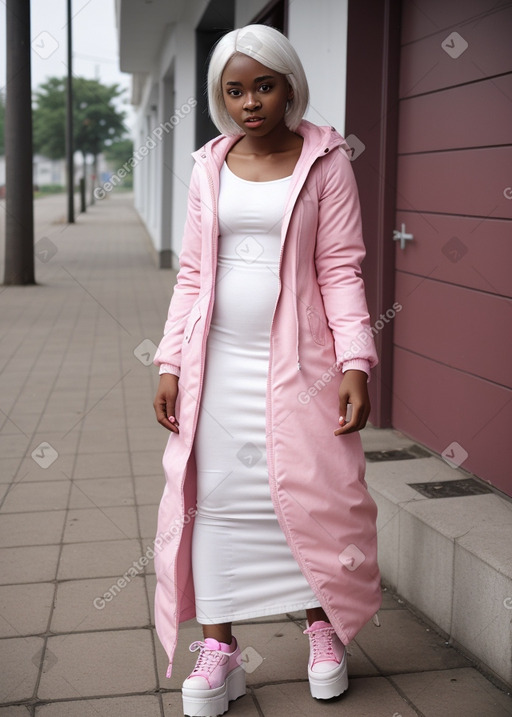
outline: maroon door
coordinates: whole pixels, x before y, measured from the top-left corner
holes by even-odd
[[[394,319],[392,425],[446,457],[454,465],[459,465],[512,496],[512,47],[512,2],[470,0],[466,3],[447,3],[443,0],[404,1],[402,7],[395,239],[395,299],[401,306]]]

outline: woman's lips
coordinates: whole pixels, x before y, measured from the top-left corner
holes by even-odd
[[[250,117],[245,120],[244,123],[246,126],[254,128],[261,126],[264,120],[264,118],[258,117]]]

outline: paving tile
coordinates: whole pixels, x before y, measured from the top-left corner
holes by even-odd
[[[250,688],[247,693],[236,700],[229,703],[229,711],[225,714],[231,717],[258,717],[260,713],[255,705]],[[182,698],[180,693],[163,693],[164,717],[177,717],[183,715],[182,702]]]
[[[117,540],[67,544],[63,546],[57,576],[59,580],[94,577],[120,576],[143,554],[141,550],[139,540],[132,539],[130,540]]]
[[[72,475],[75,458],[74,454],[60,454],[56,445],[44,439],[43,441],[31,444],[27,455],[23,460],[16,476],[16,481],[21,483],[28,482],[65,481],[70,479]],[[49,443],[58,454],[57,459],[46,468],[41,467],[30,455],[35,449],[39,452],[41,443]]]
[[[156,583],[157,583],[156,576],[155,574],[146,574],[146,588],[150,613],[150,620],[152,625],[154,625],[154,603]]]
[[[78,445],[79,436],[79,432],[73,432],[64,437],[62,431],[42,431],[39,429],[32,435],[29,453],[42,442],[49,442],[59,454],[59,456],[68,455],[74,456]],[[76,400],[74,394],[71,390],[69,394],[72,400]]]
[[[131,453],[134,475],[139,475],[139,476],[163,474],[162,461],[163,451],[151,450],[153,451],[139,451]]]
[[[129,429],[128,434],[130,450],[134,452],[153,450],[162,456],[168,439],[168,432],[160,426],[156,421],[153,414],[151,417],[153,422],[149,428]],[[136,403],[140,406],[141,399],[136,398]],[[142,400],[147,400],[147,393]]]
[[[118,452],[98,453],[79,453],[77,457],[74,479],[118,477],[126,476],[131,474],[130,460],[127,451],[122,451]]]
[[[23,583],[41,582],[55,579],[60,547],[59,545],[48,545],[46,546],[16,547],[0,549],[0,563],[3,567],[0,571],[0,584]]]
[[[0,671],[0,703],[20,701],[31,698],[34,692],[40,663],[40,653],[44,644],[43,638],[35,637],[20,637],[0,640],[0,663],[3,667]]]
[[[384,587],[382,589],[382,604],[380,610],[395,609],[405,609],[405,605],[404,601],[397,596],[395,596],[393,592]]]
[[[25,481],[12,484],[1,509],[1,513],[7,513],[29,511],[43,511],[62,510],[66,509],[69,493],[70,486],[67,482],[59,481],[51,481],[43,483],[33,483]]]
[[[151,695],[143,696],[114,697],[110,698],[58,702],[36,707],[35,713],[36,717],[161,717],[159,697]]]
[[[55,585],[51,583],[36,583],[29,585],[6,585],[0,587],[0,637],[15,637],[25,635],[35,635],[46,631],[52,607]]]
[[[362,651],[354,640],[346,647],[348,662],[348,674],[350,678],[355,677],[359,677],[376,676],[380,674],[379,671]]]
[[[66,511],[50,511],[52,512],[4,514],[0,515],[0,543],[3,547],[14,546],[31,545],[54,544],[60,542]]]
[[[28,717],[30,713],[28,708],[24,706],[10,706],[8,707],[0,707],[0,717]]]
[[[469,662],[432,630],[424,626],[408,610],[390,610],[380,613],[380,628],[369,622],[358,634],[354,641],[380,670],[382,674],[396,674],[421,670],[448,669],[467,666]]]
[[[10,489],[10,484],[6,483],[7,484],[0,484],[0,502],[6,497]]]
[[[140,526],[140,534],[143,539],[155,539],[157,528],[158,505],[144,505],[137,508]]]
[[[137,505],[159,505],[163,493],[165,482],[163,471],[159,474],[154,476],[135,476],[135,487],[136,501]]]
[[[496,688],[483,677],[476,669],[466,668],[441,671],[424,672],[412,674],[397,675],[392,678],[394,682],[403,693],[422,713],[428,717],[437,715],[448,714],[452,717],[510,717],[512,713],[512,701],[510,697]]]
[[[62,635],[48,638],[47,648],[52,658],[47,660],[48,668],[42,673],[38,694],[39,699],[47,700],[82,697],[115,695],[149,691],[157,688],[153,665],[153,648],[150,630],[134,630],[112,631]]]
[[[90,508],[94,506],[122,506],[134,504],[134,491],[131,477],[115,478],[105,478],[81,480],[75,480],[72,487],[69,508]]]
[[[68,435],[74,430],[78,428],[85,412],[81,411],[65,410],[58,410],[56,411],[45,411],[40,420],[39,427],[42,432],[49,431],[61,431],[64,435]]]
[[[127,578],[113,577],[82,580],[73,580],[59,583],[57,590],[51,625],[51,631],[55,633],[135,627],[146,627],[149,622],[149,613],[143,576],[135,577],[127,576]]]
[[[10,484],[16,476],[21,460],[20,458],[13,457],[9,458],[0,458],[0,484]]]
[[[394,429],[381,429],[367,425],[360,433],[364,451],[397,450],[411,446],[415,442]]]
[[[416,713],[390,684],[385,678],[378,677],[356,678],[349,681],[349,688],[340,698],[331,701],[316,700],[311,697],[307,680],[298,682],[291,682],[254,688],[254,694],[265,717],[312,717],[330,715],[346,715],[352,717],[416,717]],[[433,714],[425,717],[434,717]],[[440,717],[441,712],[435,717]]]
[[[20,432],[13,434],[0,435],[0,454],[4,458],[18,458],[20,459],[25,456],[29,442],[27,436]],[[11,417],[14,422],[15,419],[11,411]]]
[[[148,563],[145,567],[146,574],[155,574],[154,562],[154,558],[157,551],[155,549],[155,536],[150,536],[152,537],[141,538],[142,548],[142,554],[148,559]]]
[[[129,448],[126,430],[124,427],[117,429],[113,429],[106,427],[103,430],[98,428],[86,430],[82,430],[80,437],[79,451],[84,454],[91,453],[108,453],[112,452],[116,453],[127,452]]]
[[[68,511],[64,536],[64,543],[137,538],[138,532],[135,508],[129,507],[104,507],[106,508],[82,509],[76,509]]]

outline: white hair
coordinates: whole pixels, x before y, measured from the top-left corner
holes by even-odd
[[[207,77],[209,112],[212,120],[221,133],[228,135],[244,134],[241,129],[230,116],[225,105],[221,81],[224,69],[229,60],[237,53],[247,55],[268,68],[285,76],[293,90],[293,99],[288,102],[284,117],[286,126],[293,131],[297,128],[308,106],[309,96],[308,84],[302,64],[295,50],[287,38],[276,29],[265,25],[253,24],[229,32],[218,41],[211,56]]]

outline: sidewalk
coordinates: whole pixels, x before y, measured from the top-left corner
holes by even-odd
[[[182,716],[180,686],[196,660],[187,646],[202,635],[194,620],[182,625],[173,679],[165,679],[166,657],[154,632],[152,611],[155,577],[151,564],[138,570],[111,602],[98,601],[147,550],[155,536],[157,508],[163,486],[161,458],[168,434],[155,422],[152,401],[159,377],[148,356],[161,337],[175,272],[155,269],[146,233],[132,206],[130,195],[113,195],[78,217],[74,227],[48,220],[54,206],[56,218],[65,216],[65,197],[38,200],[36,214],[45,223],[36,229],[37,287],[0,287],[2,325],[0,391],[0,556],[2,564],[0,595],[1,632],[0,717],[175,717]],[[320,703],[310,698],[306,672],[308,645],[301,613],[242,622],[234,632],[246,653],[248,693],[231,706],[229,715],[277,717],[344,715],[355,717],[504,717],[512,714],[512,701],[438,634],[414,616],[397,597],[385,592],[379,628],[370,622],[349,646],[350,689],[338,702]],[[369,429],[366,434],[374,441],[375,429]]]

